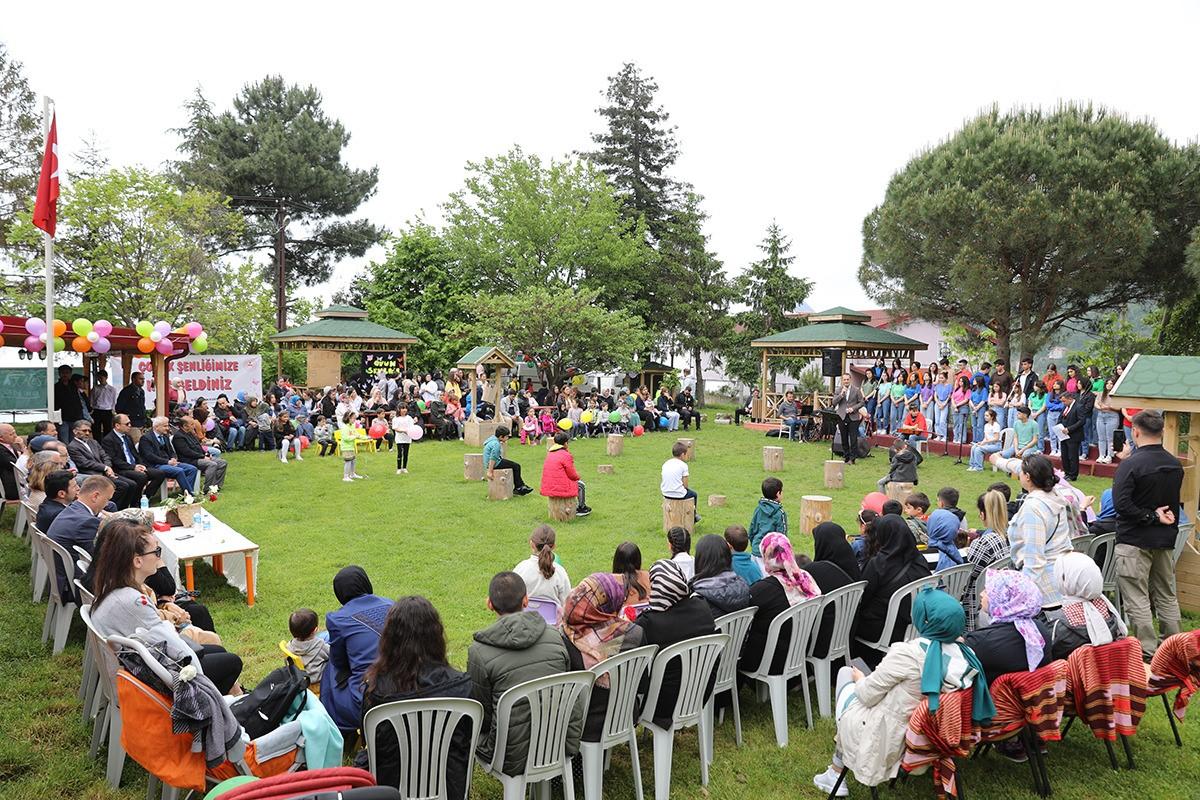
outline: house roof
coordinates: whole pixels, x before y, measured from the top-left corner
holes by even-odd
[[[462,369],[472,369],[481,364],[502,364],[510,368],[516,367],[516,362],[497,347],[492,345],[483,345],[473,349],[459,359],[456,367]]]
[[[807,314],[808,321],[814,323],[839,322],[867,322],[869,318],[865,313],[841,306],[837,306],[826,310]]]
[[[861,323],[847,322],[818,322],[756,339],[751,343],[755,346],[818,345],[837,346],[858,344],[879,347],[891,347],[899,349],[925,349],[926,343],[892,332]]]
[[[650,361],[646,361],[640,367],[639,372],[672,372],[676,368],[656,362]]]
[[[1200,357],[1148,355],[1138,354],[1133,357],[1110,393],[1110,398],[1119,400],[1128,407],[1150,407],[1170,411],[1200,411]]]

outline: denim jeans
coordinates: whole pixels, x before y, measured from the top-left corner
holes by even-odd
[[[892,416],[891,424],[889,428],[889,432],[893,432],[901,426],[906,412],[906,405],[903,401],[899,402],[893,401]]]
[[[789,434],[789,439],[793,439],[797,436],[796,431],[801,421],[798,417],[787,417],[782,420],[783,424],[787,427]]]
[[[1099,449],[1099,456],[1103,458],[1110,458],[1113,454],[1112,448],[1113,436],[1121,424],[1119,412],[1101,411],[1096,415],[1097,438]]]
[[[176,465],[163,464],[155,467],[177,481],[181,489],[187,492],[195,492],[196,482],[199,471],[195,466],[181,462]]]
[[[1007,408],[1002,426],[1002,428],[1013,428],[1017,420],[1017,408]]]
[[[877,429],[881,432],[889,432],[891,425],[891,402],[890,398],[884,398],[878,405],[877,409],[876,424]]]
[[[245,437],[245,428],[239,425],[231,424],[226,433],[225,439],[229,450],[235,450],[243,445]]]
[[[1060,452],[1060,444],[1058,436],[1056,432],[1056,426],[1058,425],[1061,415],[1061,411],[1047,411],[1044,416],[1047,418],[1048,438],[1050,445],[1050,453],[1057,456]]]
[[[966,405],[960,409],[955,411],[954,418],[954,441],[959,444],[965,443],[968,427],[967,422],[970,415],[969,409]]]
[[[986,405],[977,410],[974,414],[971,434],[973,442],[982,439],[985,422],[985,415],[987,407]]]
[[[976,444],[972,446],[969,465],[972,468],[982,469],[986,456],[1000,451],[1002,446],[1001,442],[991,442],[983,444]]]
[[[297,436],[307,436],[311,442],[315,437],[315,431],[314,426],[308,421],[300,423],[297,427]]]
[[[935,403],[934,408],[934,432],[936,436],[944,441],[947,437],[947,432],[950,406],[948,405],[939,408]]]
[[[1080,458],[1085,460],[1088,456],[1090,445],[1096,441],[1095,415],[1090,415],[1084,419],[1083,430],[1083,438],[1080,447]]]
[[[1048,413],[1044,411],[1036,418],[1039,426],[1039,447],[1037,452],[1042,452],[1042,445],[1048,441],[1048,431],[1049,427],[1048,422]]]

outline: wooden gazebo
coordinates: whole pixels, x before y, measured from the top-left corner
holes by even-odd
[[[496,346],[484,345],[473,349],[464,355],[455,366],[459,369],[469,372],[471,407],[471,413],[464,426],[464,442],[472,446],[481,446],[485,440],[493,435],[498,423],[494,420],[482,420],[478,418],[477,386],[479,366],[483,367],[486,374],[491,373],[490,398],[484,397],[498,409],[502,388],[500,373],[502,369],[516,369],[516,362]]]
[[[840,351],[840,372],[845,372],[847,359],[906,358],[911,360],[917,351],[925,349],[926,344],[902,335],[868,325],[869,316],[843,307],[837,307],[807,315],[807,325],[755,339],[751,345],[761,351],[760,399],[758,408],[754,409],[755,417],[765,420],[778,420],[777,410],[784,396],[775,390],[770,379],[771,360],[806,360],[821,359],[826,350]]]
[[[281,349],[307,350],[307,387],[317,387],[340,384],[341,380],[341,353],[348,352],[393,351],[399,352],[402,369],[406,361],[407,347],[418,342],[413,335],[386,327],[369,321],[367,311],[347,305],[332,305],[316,313],[315,321],[279,332],[268,337]]]
[[[1195,533],[1200,495],[1200,476],[1197,465],[1197,455],[1200,451],[1200,357],[1142,355],[1138,353],[1129,363],[1109,395],[1110,402],[1123,408],[1156,409],[1162,411],[1164,419],[1163,447],[1179,457],[1185,466],[1180,502],[1193,526],[1192,535],[1176,566],[1178,596],[1181,607],[1193,611],[1200,611],[1200,553]]]
[[[653,361],[645,361],[636,375],[629,378],[629,389],[634,392],[643,385],[647,387],[652,397],[656,394],[658,388],[664,376],[673,372],[676,368]]]

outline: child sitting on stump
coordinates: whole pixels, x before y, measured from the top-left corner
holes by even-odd
[[[897,439],[889,449],[890,472],[877,482],[879,492],[887,492],[887,486],[890,482],[917,484],[918,480],[917,466],[923,461],[922,455],[905,440]]]

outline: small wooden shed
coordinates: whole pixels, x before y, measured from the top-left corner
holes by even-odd
[[[490,376],[489,396],[482,398],[498,408],[502,389],[501,370],[506,369],[516,369],[516,362],[494,345],[483,345],[473,349],[463,356],[455,366],[469,374],[471,413],[464,426],[464,442],[472,446],[481,446],[485,440],[493,435],[498,423],[494,420],[480,420],[477,415],[477,385],[479,368],[483,366],[484,374]]]
[[[341,381],[341,356],[342,352],[398,351],[406,357],[407,347],[417,342],[417,338],[408,333],[394,330],[369,321],[367,311],[347,305],[332,305],[316,313],[315,321],[279,332],[268,337],[281,349],[307,350],[307,386],[338,385]]]
[[[1124,408],[1157,409],[1163,413],[1164,423],[1163,446],[1183,461],[1184,473],[1180,502],[1193,526],[1193,533],[1177,564],[1176,572],[1179,602],[1182,608],[1200,612],[1200,544],[1195,535],[1200,495],[1200,474],[1196,459],[1200,452],[1200,357],[1144,355],[1138,354],[1133,357],[1110,393],[1110,401]]]
[[[644,384],[653,398],[656,394],[659,386],[666,375],[674,372],[675,368],[667,365],[652,361],[645,361],[636,375],[629,378],[629,391],[636,391]]]

